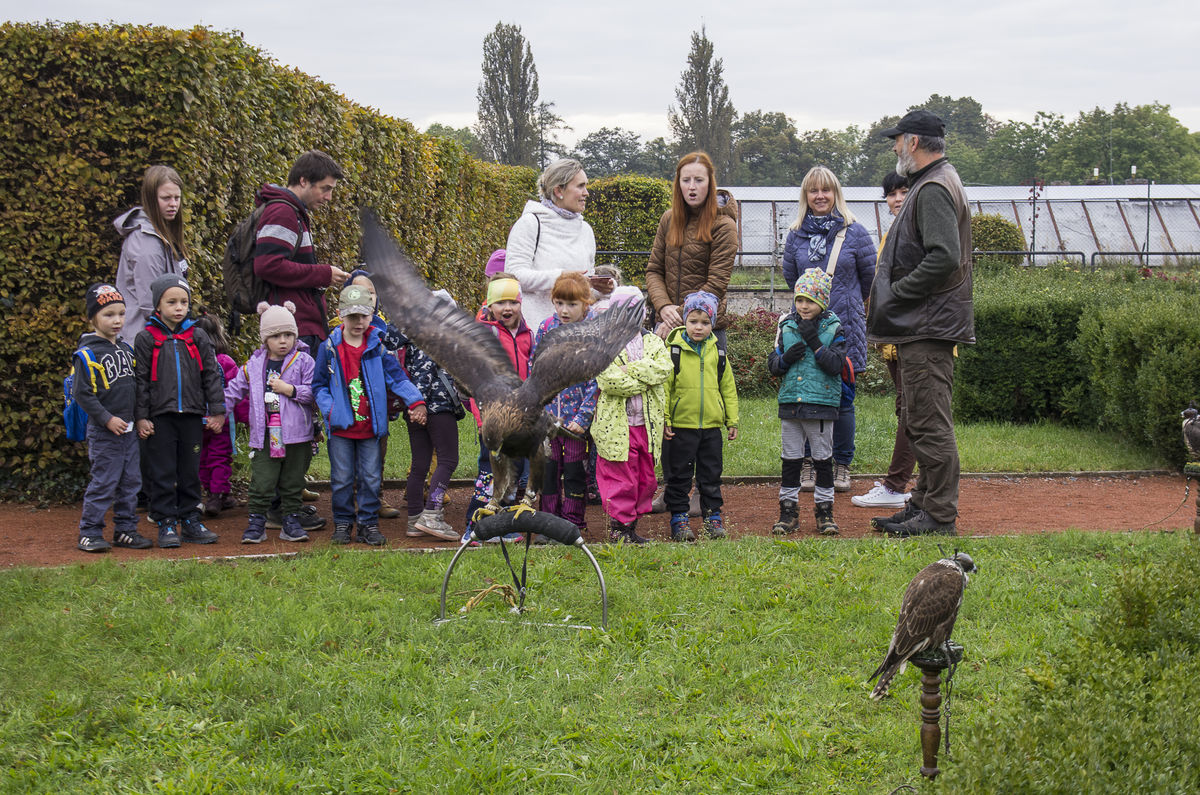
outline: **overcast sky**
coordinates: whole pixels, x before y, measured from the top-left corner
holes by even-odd
[[[691,32],[704,24],[724,67],[732,101],[738,110],[784,111],[803,129],[869,124],[886,114],[895,114],[933,94],[975,97],[995,119],[1030,120],[1038,109],[1073,116],[1092,107],[1161,102],[1191,131],[1200,131],[1200,82],[1195,61],[1200,32],[1200,11],[1193,0],[1114,1],[1012,0],[1003,3],[949,2],[943,4],[860,1],[856,3],[744,0],[716,4],[617,0],[590,3],[532,2],[487,3],[474,0],[321,0],[198,0],[189,3],[136,0],[0,0],[5,20],[40,22],[48,19],[157,24],[183,29],[198,24],[242,32],[246,41],[281,62],[333,84],[351,100],[425,127],[436,121],[458,127],[475,123],[483,37],[500,21],[519,24],[530,43],[539,73],[541,94],[574,129],[559,136],[566,144],[603,126],[622,126],[648,138],[667,134],[667,112],[689,51]]]

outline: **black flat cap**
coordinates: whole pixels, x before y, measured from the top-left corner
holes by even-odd
[[[922,136],[944,137],[945,125],[941,118],[929,111],[921,109],[908,112],[895,127],[884,130],[880,133],[883,137],[894,138],[904,133]]]

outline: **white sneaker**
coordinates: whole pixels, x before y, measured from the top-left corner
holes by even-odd
[[[893,508],[902,508],[910,498],[911,494],[895,492],[877,480],[874,487],[865,494],[851,497],[851,503],[859,507],[878,508],[888,507]]]

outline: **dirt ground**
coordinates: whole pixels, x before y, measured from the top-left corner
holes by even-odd
[[[1184,475],[1143,475],[1031,476],[975,476],[963,478],[960,494],[959,535],[970,536],[1052,532],[1074,528],[1095,531],[1166,530],[1191,529],[1196,516],[1195,490],[1186,497]],[[75,549],[79,511],[77,504],[39,509],[14,503],[0,503],[0,567],[57,565],[92,562],[107,558],[130,560],[152,557],[188,558],[304,551],[329,544],[330,528],[310,534],[312,541],[304,545],[279,541],[277,531],[271,531],[269,540],[259,545],[241,545],[240,538],[245,525],[244,509],[232,509],[205,524],[221,538],[213,545],[184,545],[178,549],[114,550],[106,554],[88,554]],[[732,539],[750,535],[767,535],[778,516],[777,484],[727,484],[723,489],[727,529]],[[856,477],[850,493],[836,495],[835,516],[843,538],[871,536],[870,517],[892,512],[853,507],[849,496],[867,492],[874,479]],[[412,539],[405,536],[405,520],[381,520],[381,528],[392,548],[453,548],[456,544],[427,537]],[[451,489],[447,517],[456,528],[461,529],[469,492],[465,486]],[[666,513],[643,518],[638,532],[660,542],[669,538]],[[597,505],[588,508],[586,541],[598,544],[603,538],[603,514]],[[803,493],[800,536],[812,536],[814,523]],[[316,504],[322,516],[330,517],[329,494],[324,491]],[[385,498],[395,505],[403,504],[402,490],[385,489]],[[142,533],[153,539],[153,527],[143,518]],[[692,519],[694,531],[699,528],[699,519]],[[105,535],[111,540],[111,525]]]

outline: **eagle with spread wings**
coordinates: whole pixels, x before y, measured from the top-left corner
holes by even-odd
[[[612,308],[588,320],[558,326],[544,335],[530,364],[528,379],[522,382],[492,329],[430,291],[416,267],[369,210],[361,211],[362,251],[380,302],[395,326],[460,384],[478,402],[481,418],[481,438],[491,457],[494,481],[491,500],[481,509],[482,516],[495,512],[518,479],[521,459],[530,459],[530,476],[521,510],[534,510],[543,482],[547,439],[559,434],[573,435],[544,408],[557,394],[569,386],[594,378],[608,366],[641,328],[644,315],[643,301]]]
[[[968,574],[977,570],[971,557],[965,552],[957,552],[950,558],[943,558],[925,567],[912,579],[904,594],[897,623],[887,654],[870,679],[880,678],[869,697],[877,701],[886,696],[892,679],[904,671],[909,659],[920,652],[936,648],[949,640],[952,632],[968,580]]]

